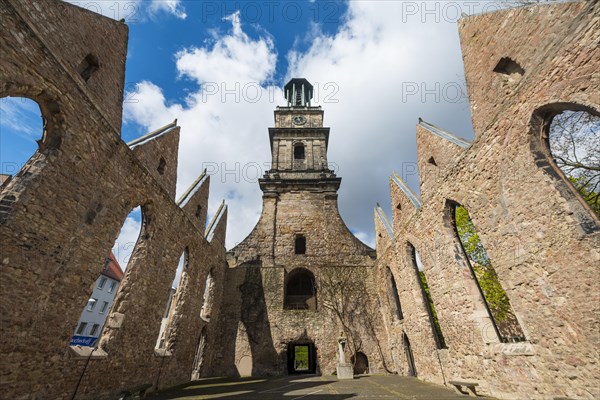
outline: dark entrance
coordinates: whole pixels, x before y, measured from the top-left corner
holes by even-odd
[[[417,375],[416,366],[415,368],[414,358],[411,347],[410,342],[406,333],[403,333],[403,337],[404,351],[407,359],[408,371],[408,376],[412,376],[416,377]]]
[[[357,375],[361,375],[368,374],[369,372],[369,364],[367,356],[363,353],[361,352],[357,352],[355,356],[352,356],[351,360],[354,366],[354,374]]]
[[[316,364],[315,349],[313,343],[292,343],[288,345],[288,374],[313,374],[316,370]]]

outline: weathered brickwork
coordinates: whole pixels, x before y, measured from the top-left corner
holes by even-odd
[[[582,2],[549,6],[543,5],[464,18],[459,24],[476,139],[471,145],[422,121],[417,127],[418,162],[421,181],[421,195],[418,199],[396,175],[390,180],[393,216],[393,235],[385,228],[385,217],[376,212],[379,280],[384,283],[386,266],[395,274],[404,315],[402,322],[385,318],[393,358],[398,371],[408,372],[407,352],[402,340],[404,332],[409,337],[417,374],[422,379],[442,383],[453,380],[479,382],[478,392],[502,398],[600,398],[599,346],[600,306],[598,264],[600,260],[599,221],[553,164],[543,137],[544,122],[563,109],[586,110],[598,115],[600,108],[600,50],[598,46],[600,2]],[[523,342],[501,344],[454,229],[451,210],[453,202],[466,207],[507,293],[526,338]],[[416,276],[411,245],[418,251],[448,349],[437,349]],[[493,71],[502,58],[510,58],[525,71],[522,75],[508,75]]]
[[[179,128],[172,124],[127,146],[120,137],[125,62],[128,29],[125,25],[59,1],[30,2],[2,0],[0,4],[1,33],[0,38],[0,96],[27,96],[39,103],[46,125],[40,148],[0,194],[0,241],[1,245],[0,312],[2,320],[0,335],[0,391],[4,399],[71,399],[81,376],[77,398],[116,399],[121,391],[143,384],[161,388],[189,381],[200,332],[205,325],[209,344],[215,335],[213,325],[199,318],[206,277],[211,269],[216,283],[213,298],[218,309],[226,265],[224,242],[225,238],[226,210],[222,209],[207,241],[204,230],[209,182],[207,178],[198,181],[190,194],[178,204],[174,201]],[[99,348],[87,364],[87,352],[70,350],[69,343],[80,314],[90,295],[94,283],[128,213],[139,204],[143,211],[143,227],[100,340]],[[177,263],[185,249],[189,257],[177,294],[168,349],[155,353],[155,345]],[[84,80],[77,67],[90,53],[98,62],[98,69]]]

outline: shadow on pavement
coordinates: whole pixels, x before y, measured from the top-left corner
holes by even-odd
[[[337,394],[331,392],[327,385],[336,381],[327,378],[303,376],[289,376],[275,379],[254,377],[236,378],[224,377],[206,378],[191,382],[185,385],[164,391],[146,398],[152,400],[199,399],[256,399],[265,400],[286,398],[290,400],[299,399],[309,399],[340,400],[353,398],[357,394]]]

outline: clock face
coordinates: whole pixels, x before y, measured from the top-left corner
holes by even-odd
[[[292,120],[295,125],[304,125],[307,121],[305,117],[301,115],[300,115],[292,117]]]

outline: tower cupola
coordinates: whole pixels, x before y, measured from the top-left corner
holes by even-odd
[[[302,78],[293,78],[285,85],[284,90],[285,97],[287,101],[288,107],[310,107],[310,101],[313,96],[313,87],[306,79]]]

